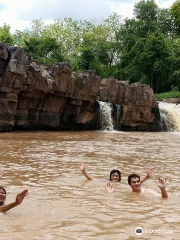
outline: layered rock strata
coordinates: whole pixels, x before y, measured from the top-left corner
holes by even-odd
[[[71,67],[66,63],[61,63],[49,66],[43,66],[29,60],[27,55],[23,52],[21,48],[15,47],[9,47],[1,41],[0,46],[0,131],[41,129],[46,130],[70,130],[95,129],[99,129],[99,116],[98,118],[99,107],[98,100],[109,102],[113,104],[122,106],[119,121],[121,129],[136,130],[158,130],[158,106],[152,90],[149,86],[137,83],[129,85],[127,82],[118,81],[115,79],[102,79],[96,75],[94,71],[72,72]],[[113,115],[116,115],[116,110],[114,110]]]
[[[147,131],[155,130],[160,130],[159,121],[159,115],[158,104],[152,89],[147,85],[141,84],[137,82],[129,85],[126,81],[118,81],[112,78],[102,80],[100,88],[100,97],[101,101],[110,102],[117,105],[121,105],[121,112],[118,120],[116,115],[116,121],[120,121],[118,125],[120,125],[122,129],[133,130],[149,130]]]

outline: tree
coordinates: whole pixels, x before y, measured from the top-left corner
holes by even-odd
[[[172,54],[171,60],[170,77],[170,82],[171,86],[173,86],[179,89],[180,91],[180,39],[175,40],[177,41],[170,42],[170,47]],[[170,90],[169,88],[168,90]]]
[[[43,33],[45,37],[51,37],[55,39],[59,46],[59,55],[62,56],[63,61],[68,62],[75,69],[77,66],[78,51],[78,47],[80,44],[82,36],[82,26],[81,22],[74,21],[70,18],[66,18],[63,20],[58,19],[54,21],[54,23],[47,26]]]
[[[166,37],[172,39],[176,38],[176,37],[179,33],[179,28],[176,24],[175,22],[175,18],[174,17],[169,9],[160,9],[158,14],[157,23],[157,27],[158,31],[164,35]]]
[[[152,34],[153,33],[158,29],[157,22],[159,11],[160,11],[158,7],[153,0],[147,0],[149,1],[142,0],[134,5],[134,17],[135,18],[131,19],[126,18],[123,25],[122,23],[121,25],[118,36],[120,46],[121,45],[120,50],[121,48],[123,54],[130,51],[140,38],[145,38]]]
[[[11,46],[12,44],[13,46],[13,38],[10,32],[10,26],[5,24],[4,25],[3,27],[0,27],[0,41],[2,41],[7,44]]]
[[[157,21],[159,9],[157,5],[158,4],[155,4],[154,0],[146,0],[148,1],[143,0],[135,4],[134,8],[134,12],[135,20],[138,21],[141,26],[138,29],[138,34],[140,37],[144,37],[152,33],[157,30]]]
[[[147,83],[153,88],[155,92],[163,92],[168,84],[170,71],[169,71],[171,64],[170,59],[171,55],[171,52],[165,39],[163,35],[158,32],[156,32],[147,38],[144,48],[143,59],[142,57],[143,63],[142,68],[146,76],[148,81]]]
[[[37,60],[39,63],[43,64],[47,64],[56,62],[60,62],[63,60],[62,57],[63,56],[60,56],[58,52],[59,46],[54,38],[47,37],[45,38],[32,37],[27,40],[25,40],[25,45],[24,50],[31,56],[33,60]]]
[[[73,65],[76,57],[76,48],[79,43],[80,39],[79,35],[80,33],[77,22],[73,22],[71,18],[66,18],[63,20],[55,20],[53,24],[45,25],[40,18],[32,21],[30,28],[22,32],[18,31],[14,34],[14,38],[18,46],[20,46],[34,58],[32,59],[37,59],[41,63],[54,63],[62,61],[67,62]]]
[[[176,23],[179,24],[180,24],[180,0],[178,0],[174,3],[173,4],[171,8],[171,11],[173,15],[175,18]]]
[[[87,65],[89,69],[94,69],[97,73],[103,77],[108,77],[111,72],[112,75],[112,70],[114,67],[114,65],[119,61],[120,55],[118,39],[117,35],[118,35],[121,23],[121,17],[115,13],[114,13],[102,22],[96,25],[86,21],[82,25],[82,35],[81,42],[78,48],[79,52],[78,61],[78,66],[81,71],[83,66]]]
[[[129,80],[131,82],[135,82],[139,81],[149,85],[153,88],[155,92],[161,92],[166,90],[170,78],[171,60],[171,52],[168,44],[165,39],[163,35],[158,32],[154,33],[147,38],[140,38],[129,53],[124,54],[121,62],[121,66],[124,70],[122,73],[122,77]]]

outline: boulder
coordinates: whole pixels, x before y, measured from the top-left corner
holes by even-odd
[[[159,128],[158,122],[159,118],[159,113],[155,114],[156,111],[152,110],[158,108],[158,103],[156,99],[152,89],[148,85],[142,84],[137,82],[129,85],[128,83],[123,81],[119,81],[113,78],[109,78],[107,79],[103,79],[100,88],[100,101],[110,102],[117,105],[121,105],[121,112],[118,120],[116,115],[115,120],[120,122],[115,124],[121,126],[121,129],[132,130],[158,130]]]

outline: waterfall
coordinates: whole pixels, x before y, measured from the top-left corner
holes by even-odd
[[[99,101],[100,110],[100,114],[101,128],[103,130],[112,131],[114,129],[112,117],[112,111],[111,104],[106,102],[103,102]]]
[[[168,132],[169,131],[175,131],[180,132],[180,104],[164,103],[166,102],[159,102],[159,106],[161,119],[161,123],[164,125]]]

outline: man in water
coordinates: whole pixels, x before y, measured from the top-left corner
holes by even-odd
[[[119,170],[115,169],[113,169],[110,173],[109,181],[111,182],[108,182],[106,187],[105,187],[108,192],[110,193],[115,191],[116,185],[117,187],[116,183],[121,181],[121,172]],[[89,180],[93,180],[94,178],[87,172],[83,163],[80,164],[80,169],[85,177]],[[148,170],[146,176],[141,180],[141,184],[147,180],[147,179],[151,177],[154,169],[154,167],[153,167],[149,169]]]
[[[131,188],[133,192],[140,193],[149,193],[153,194],[151,193],[157,194],[157,193],[149,189],[143,189],[141,186],[140,176],[137,174],[132,174],[128,176],[128,183]],[[165,185],[166,179],[164,178],[158,178],[158,180],[156,180],[156,182],[161,191],[162,198],[168,198],[168,194],[167,194]]]
[[[140,179],[140,184],[141,184],[151,177],[155,168],[153,167],[151,168],[149,168],[145,177],[141,180]],[[108,182],[106,187],[105,187],[108,192],[110,193],[115,191],[116,185],[111,182]]]
[[[0,212],[5,212],[17,206],[22,203],[23,200],[26,195],[27,197],[28,191],[27,189],[22,191],[21,193],[17,194],[15,201],[11,203],[5,205],[4,202],[5,204],[6,196],[6,190],[2,187],[0,187]]]

